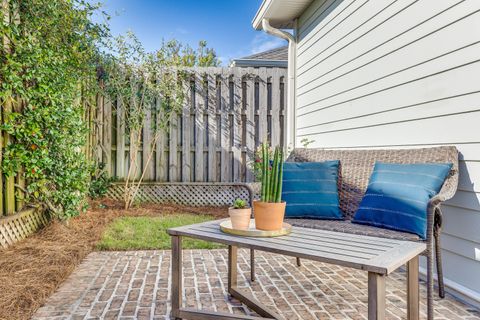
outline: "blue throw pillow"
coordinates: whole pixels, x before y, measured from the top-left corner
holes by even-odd
[[[418,234],[422,239],[426,239],[427,217],[428,201],[439,192],[453,164],[430,163],[420,164],[393,164],[376,162],[367,190],[353,219],[354,223],[364,224]]]
[[[286,201],[286,218],[306,218],[329,219],[343,219],[343,215],[339,207],[339,199],[337,186],[339,161],[327,161],[325,162],[285,162],[283,167],[284,171],[283,176],[282,200]]]

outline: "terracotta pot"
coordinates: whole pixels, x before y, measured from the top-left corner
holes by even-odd
[[[248,229],[249,227],[251,216],[251,208],[237,209],[230,207],[228,210],[232,225],[233,229],[237,229],[244,230]]]
[[[254,215],[256,227],[257,229],[270,231],[275,230],[280,230],[283,225],[284,216],[285,214],[286,202],[274,203],[264,202],[258,201],[254,201],[253,205],[254,209]]]

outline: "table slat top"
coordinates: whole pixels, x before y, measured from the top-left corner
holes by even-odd
[[[168,233],[173,236],[184,236],[231,245],[304,258],[387,275],[416,256],[422,253],[426,248],[426,243],[390,239],[314,229],[298,227],[292,227],[292,231],[289,235],[271,238],[247,237],[228,234],[220,231],[220,223],[225,219],[168,229]]]

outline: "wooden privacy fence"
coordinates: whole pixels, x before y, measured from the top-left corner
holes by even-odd
[[[284,147],[286,122],[286,68],[190,68],[191,79],[186,102],[181,113],[174,117],[165,133],[154,146],[154,155],[147,168],[144,181],[171,182],[250,182],[254,179],[250,164],[256,147],[266,139],[274,146],[278,145]],[[130,154],[128,137],[125,131],[124,112],[121,105],[107,98],[99,96],[97,100],[96,128],[93,132],[93,139],[96,143],[98,160],[105,163],[108,174],[120,180],[124,179],[128,173]],[[152,143],[152,128],[155,124],[155,117],[160,97],[156,103],[146,114],[142,140],[142,147],[139,151],[141,171],[145,168]]]

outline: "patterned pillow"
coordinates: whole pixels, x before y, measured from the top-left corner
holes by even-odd
[[[343,215],[339,207],[339,199],[337,186],[339,161],[314,162],[284,162],[282,198],[286,203],[286,218],[306,218],[329,219],[343,219]]]
[[[356,223],[380,227],[418,234],[422,239],[426,238],[427,217],[428,201],[439,192],[453,164],[430,163],[420,164],[393,164],[376,162],[367,190],[352,221]]]

